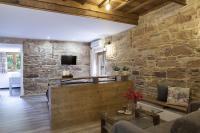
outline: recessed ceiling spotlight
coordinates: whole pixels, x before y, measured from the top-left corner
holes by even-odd
[[[110,1],[110,0],[108,0],[106,5],[105,8],[108,12],[111,8]]]

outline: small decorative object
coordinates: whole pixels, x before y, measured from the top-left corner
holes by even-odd
[[[124,112],[127,110],[127,106],[123,106],[122,109]]]
[[[120,68],[117,66],[113,66],[114,75],[117,76],[119,75]]]
[[[73,78],[73,75],[69,73],[71,72],[64,70],[62,74],[62,78]]]
[[[67,76],[71,73],[69,71],[64,70],[62,76]]]
[[[118,110],[117,112],[120,114],[124,114],[126,112],[123,110]]]
[[[127,92],[125,92],[123,96],[129,101],[128,105],[127,110],[132,112],[132,114],[137,107],[137,102],[143,98],[143,97],[141,93],[136,91],[132,88],[129,88]]]
[[[122,73],[124,76],[128,75],[128,72],[129,68],[125,66],[121,69],[123,70]]]
[[[123,113],[126,115],[132,115],[132,111],[128,110],[127,110]]]

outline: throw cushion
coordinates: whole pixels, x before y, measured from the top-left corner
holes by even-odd
[[[157,85],[157,90],[158,94],[157,92],[158,96],[157,94],[157,100],[166,102],[167,101],[168,93],[168,86],[160,84]]]
[[[167,103],[169,104],[181,106],[188,106],[189,102],[190,90],[189,88],[173,87],[169,87],[168,90],[168,94]]]

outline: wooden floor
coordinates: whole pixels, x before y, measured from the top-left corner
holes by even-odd
[[[47,100],[45,96],[36,96],[20,98],[18,97],[10,97],[4,94],[7,92],[4,92],[0,91],[0,133],[100,133],[100,123],[98,122],[85,124],[83,125],[78,125],[75,127],[68,129],[61,129],[52,131],[50,128],[50,124]]]

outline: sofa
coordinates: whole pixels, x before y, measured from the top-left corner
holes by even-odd
[[[126,121],[120,121],[115,124],[114,125],[112,128],[112,133],[200,133],[200,109],[199,111],[200,106],[200,102],[192,102],[189,106],[188,112],[190,113],[188,114],[183,117],[170,122],[163,123],[159,125],[151,127],[146,129],[142,129],[138,127],[136,127],[133,123]]]

